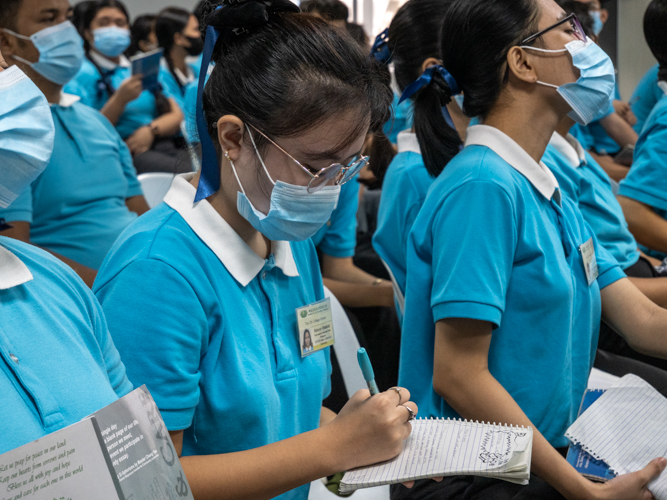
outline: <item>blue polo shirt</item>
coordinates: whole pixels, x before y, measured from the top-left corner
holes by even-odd
[[[661,98],[664,94],[663,90],[658,85],[658,80],[659,64],[650,68],[638,84],[631,98],[632,106],[632,110],[637,119],[637,123],[633,128],[639,134],[640,134],[646,121],[654,106]]]
[[[356,178],[354,178],[342,186],[338,203],[336,208],[332,213],[330,220],[311,238],[317,249],[327,255],[338,258],[354,257],[356,246],[357,213],[358,207],[360,186]]]
[[[188,64],[188,74],[184,75],[179,72],[177,78],[172,74],[164,57],[161,62],[159,79],[163,86],[163,91],[166,96],[174,99],[183,111],[186,105],[186,96],[188,87],[193,83],[198,81],[199,69],[193,66]]]
[[[301,358],[295,308],[323,300],[324,294],[317,256],[311,242],[273,242],[271,256],[265,260],[256,255],[206,201],[193,204],[196,190],[188,181],[195,174],[187,174],[176,178],[163,203],[135,222],[117,241],[97,277],[94,290],[109,320],[109,327],[132,380],[137,384],[147,384],[170,431],[184,429],[183,455],[207,455],[249,450],[318,428],[322,401],[330,391],[330,357],[329,348]],[[307,485],[282,495],[281,499],[307,499]]]
[[[639,261],[640,253],[636,240],[630,232],[621,207],[612,190],[611,182],[607,174],[570,134],[565,138],[555,132],[542,160],[550,169],[558,181],[562,193],[577,204],[584,218],[596,235],[600,244],[617,260],[623,270]]]
[[[394,94],[394,98],[392,104],[392,117],[384,126],[384,132],[393,144],[397,144],[397,138],[399,133],[404,130],[411,129],[413,125],[413,100],[407,99],[399,105],[400,95]]]
[[[49,254],[33,246],[0,236],[0,393],[2,397],[0,408],[0,454],[30,442],[69,425],[73,424],[130,392],[133,388],[126,375],[124,366],[109,334],[102,310],[92,293],[70,268]]]
[[[634,199],[649,206],[662,217],[667,219],[667,95],[663,94],[646,121],[635,148],[633,165],[625,179],[620,184],[619,195]],[[654,251],[642,246],[642,250],[657,258],[663,259],[666,255],[662,252]]]
[[[10,221],[23,221],[31,224],[30,237],[32,243],[62,255],[90,268],[98,269],[116,237],[138,216],[126,207],[126,198],[143,195],[128,148],[108,120],[97,111],[80,103],[77,97],[63,94],[60,104],[51,106],[55,129],[55,146],[50,162],[43,173],[17,199],[8,209],[0,210],[0,217]]]
[[[80,97],[82,103],[99,110],[106,104],[110,97],[103,83],[103,76],[90,59],[85,58],[82,67],[74,78],[64,86],[63,91]],[[139,128],[148,125],[158,117],[156,98],[152,92],[144,90],[137,99],[128,103],[124,111],[116,125],[116,129],[123,139],[127,139]],[[93,58],[109,81],[114,89],[118,89],[123,82],[132,76],[132,70],[130,62],[123,57],[120,65],[116,65],[92,52],[89,57]]]
[[[408,248],[406,307],[402,333],[399,384],[409,389],[423,417],[458,417],[457,413],[433,390],[434,337],[436,321],[448,318],[467,318],[490,322],[494,326],[488,358],[490,372],[504,387],[550,443],[557,447],[566,446],[565,431],[576,417],[596,351],[601,310],[600,289],[625,276],[613,258],[601,247],[575,204],[560,195],[555,178],[546,166],[538,164],[515,142],[497,129],[482,124],[468,129],[465,149],[451,161],[434,183],[414,224]],[[593,238],[600,276],[589,287],[578,247]]]
[[[382,192],[377,219],[377,226],[373,239],[373,247],[391,271],[395,281],[404,296],[405,291],[408,236],[426,197],[427,192],[434,180],[424,165],[416,134],[407,130],[400,133],[397,138],[398,153],[389,166],[382,187]]]

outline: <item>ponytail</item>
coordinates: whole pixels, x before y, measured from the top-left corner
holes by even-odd
[[[418,80],[406,88],[401,99],[402,101],[414,94],[414,126],[426,169],[433,177],[437,177],[443,170],[449,162],[462,149],[462,142],[446,107],[452,100],[452,96],[460,93],[455,80],[442,66],[432,66],[426,70]]]

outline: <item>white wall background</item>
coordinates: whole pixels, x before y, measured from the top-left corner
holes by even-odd
[[[646,43],[643,33],[643,17],[650,0],[619,0],[618,47],[618,61],[619,79],[621,95],[624,100],[629,100],[631,95],[639,81],[650,67],[656,63]]]
[[[129,8],[131,17],[134,18],[139,15],[147,13],[157,13],[162,9],[169,6],[176,6],[188,9],[189,10],[193,10],[199,0],[127,0],[123,3]]]

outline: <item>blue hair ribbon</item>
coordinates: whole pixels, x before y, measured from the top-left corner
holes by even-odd
[[[210,196],[219,190],[220,186],[220,167],[215,147],[208,133],[207,126],[204,116],[203,109],[203,92],[213,51],[220,35],[220,31],[210,25],[207,28],[205,44],[200,75],[199,77],[196,108],[196,122],[202,150],[201,174],[196,195],[194,201],[197,202]]]
[[[460,90],[454,77],[441,65],[435,65],[427,68],[419,78],[408,86],[405,89],[399,101],[399,105],[404,101],[412,96],[421,89],[431,83],[435,70],[439,73],[448,85],[452,92],[452,96],[460,94]],[[443,115],[446,121],[451,128],[456,129],[452,119],[446,106],[442,106]]]
[[[388,35],[389,29],[387,28],[379,34],[377,36],[371,50],[371,57],[375,58],[378,62],[382,63],[387,64],[391,62],[393,56],[388,46]]]

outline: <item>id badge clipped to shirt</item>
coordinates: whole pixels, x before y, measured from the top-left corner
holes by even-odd
[[[579,247],[582,257],[584,267],[589,287],[598,278],[599,274],[594,245],[592,237],[586,242]]]
[[[296,309],[297,320],[299,339],[299,343],[302,357],[305,357],[324,348],[334,345],[334,334],[332,308],[330,298],[325,299]]]

